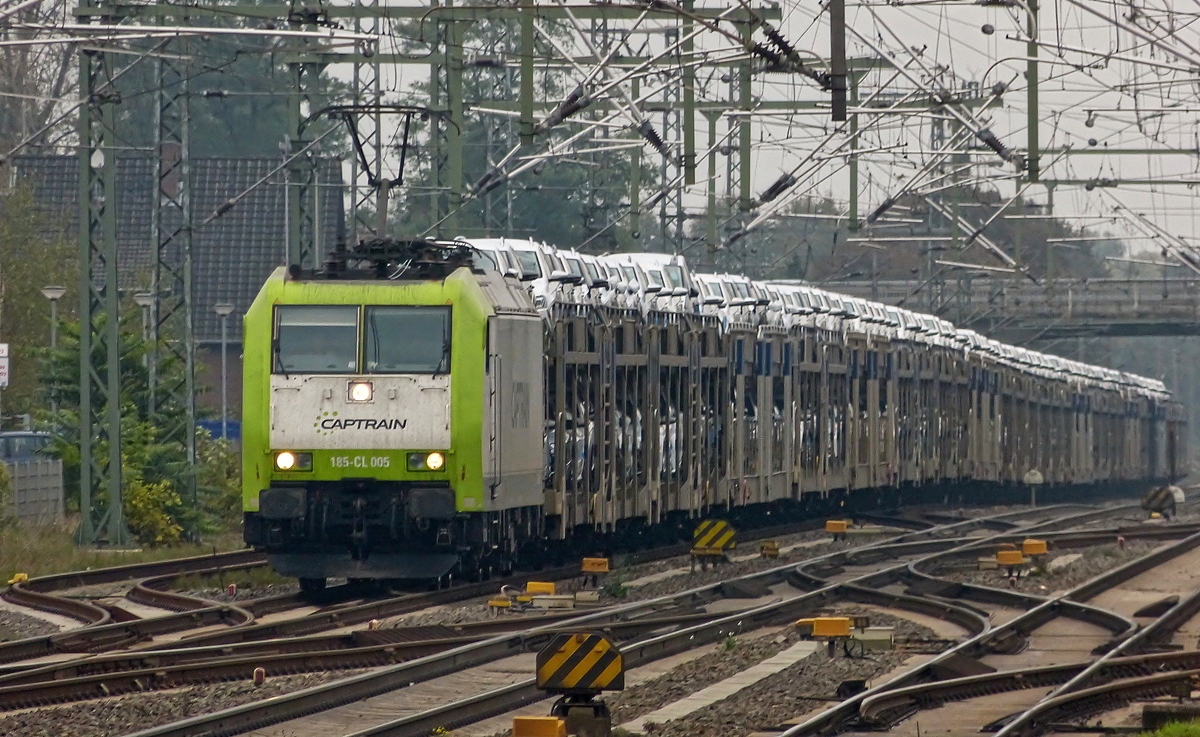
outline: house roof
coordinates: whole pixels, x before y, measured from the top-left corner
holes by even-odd
[[[253,186],[281,164],[279,159],[192,158],[193,247],[194,335],[198,342],[220,341],[220,321],[213,308],[220,301],[234,304],[236,317],[250,305],[268,275],[285,261],[287,214],[284,171],[277,172],[257,187]],[[147,156],[122,156],[117,159],[117,223],[118,263],[123,288],[147,289],[153,266],[153,214],[154,160]],[[31,186],[40,211],[49,220],[61,223],[70,236],[77,236],[79,163],[75,156],[20,156],[13,162],[17,180]],[[318,162],[318,253],[331,250],[345,232],[342,176],[339,160],[324,158]],[[250,190],[235,206],[207,225],[200,226],[220,205]],[[241,320],[229,320],[229,339],[237,343],[241,338]]]

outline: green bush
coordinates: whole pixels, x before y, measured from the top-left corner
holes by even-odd
[[[188,462],[188,450],[180,430],[186,422],[187,407],[181,402],[169,402],[152,411],[146,357],[155,350],[139,330],[139,311],[130,304],[120,317],[122,389],[120,399],[121,415],[122,473],[125,480],[125,509],[131,533],[144,545],[172,545],[185,537],[194,542],[237,530],[241,520],[240,459],[231,443],[213,440],[205,430],[198,431],[196,439],[197,464],[193,469]],[[55,415],[44,409],[35,413],[38,425],[53,432],[52,453],[63,460],[67,510],[80,510],[80,389],[78,380],[80,329],[78,321],[64,320],[59,325],[58,349],[43,352],[42,388],[49,407],[51,398],[59,406]],[[163,351],[157,365],[158,379],[163,387],[183,386],[183,365],[171,351]],[[109,499],[102,489],[92,497],[92,503],[103,511]],[[93,447],[93,455],[104,460],[108,454],[107,444],[101,439]],[[95,366],[96,375],[104,377],[107,367],[100,354]],[[107,409],[101,406],[97,411],[102,416]]]
[[[613,599],[626,599],[629,593],[629,589],[625,582],[628,580],[628,571],[624,569],[618,569],[610,574],[606,579],[601,586],[601,592],[603,596]]]
[[[13,494],[10,475],[6,464],[0,462],[0,529],[10,526],[16,522],[15,511],[13,505]]]
[[[135,477],[125,484],[123,505],[127,524],[130,532],[140,543],[147,545],[158,545],[178,543],[181,539],[183,527],[176,523],[171,511],[179,509],[182,505],[182,500],[172,487],[169,481],[150,483]]]
[[[202,511],[209,525],[215,529],[227,529],[236,527],[242,521],[242,500],[240,455],[230,441],[219,439],[213,439],[207,430],[202,429],[197,432],[197,481]]]

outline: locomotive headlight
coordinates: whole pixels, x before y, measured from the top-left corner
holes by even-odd
[[[313,457],[312,453],[306,453],[287,451],[282,451],[275,454],[274,462],[276,470],[283,471],[310,471],[313,467]]]
[[[439,471],[443,469],[445,465],[445,457],[443,453],[435,451],[433,452],[416,452],[407,454],[407,466],[409,471]]]
[[[348,389],[348,397],[350,401],[357,402],[367,402],[371,401],[373,394],[373,387],[371,382],[360,381],[350,382]]]

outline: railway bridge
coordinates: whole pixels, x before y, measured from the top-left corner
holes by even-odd
[[[999,340],[1021,344],[1034,341],[1078,337],[1177,336],[1200,335],[1200,278],[1162,278],[1055,279],[1038,283],[990,278],[963,279],[936,284],[917,281],[840,281],[823,285],[828,290],[935,313],[963,328],[969,328]]]

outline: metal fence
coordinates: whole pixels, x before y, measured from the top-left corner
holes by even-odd
[[[24,525],[44,525],[62,522],[64,515],[63,461],[55,459],[40,459],[27,461],[5,463],[10,479],[12,494],[11,511]]]

